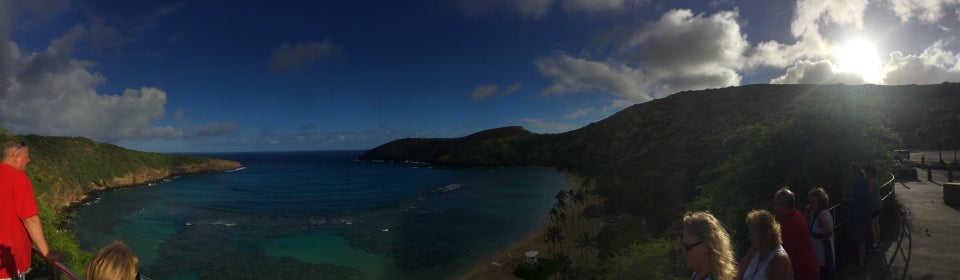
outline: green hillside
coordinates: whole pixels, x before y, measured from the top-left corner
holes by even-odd
[[[90,254],[79,249],[75,232],[61,226],[71,222],[71,213],[62,211],[67,207],[85,198],[87,194],[112,188],[135,186],[157,181],[176,175],[229,170],[239,168],[241,163],[217,159],[177,155],[171,155],[134,151],[110,144],[77,137],[59,137],[28,135],[11,135],[0,128],[0,143],[11,141],[24,141],[30,149],[30,160],[26,172],[33,184],[46,236],[52,247],[63,251],[66,255],[65,263],[76,272],[82,273]]]
[[[385,144],[362,155],[361,160],[414,160],[443,165],[539,165],[569,170],[594,181],[598,192],[605,200],[603,209],[609,223],[600,235],[600,254],[605,257],[619,256],[621,249],[638,242],[655,242],[658,237],[674,237],[682,213],[691,210],[711,210],[735,232],[741,230],[743,216],[749,208],[769,208],[769,198],[779,186],[791,186],[804,201],[807,190],[821,186],[827,188],[833,197],[841,197],[846,185],[846,167],[852,162],[870,162],[884,170],[890,170],[891,150],[900,147],[919,147],[920,143],[915,136],[925,109],[941,105],[960,110],[960,83],[934,85],[887,86],[807,85],[756,85],[684,92],[627,108],[605,119],[576,130],[559,134],[534,134],[510,127],[511,133],[470,142],[471,136],[455,139],[404,139]]]

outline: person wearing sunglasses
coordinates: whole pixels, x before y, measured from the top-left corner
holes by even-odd
[[[682,249],[686,266],[694,271],[691,280],[732,280],[736,273],[733,253],[729,235],[721,223],[711,214],[704,212],[687,213],[683,218]]]
[[[782,246],[780,225],[768,210],[753,210],[747,214],[746,222],[748,226],[748,233],[751,247],[740,262],[736,279],[751,280],[758,280],[775,279],[790,280],[794,279],[790,258]]]
[[[2,163],[0,163],[0,280],[7,279],[25,279],[31,265],[32,241],[46,259],[57,261],[62,259],[62,253],[49,247],[44,235],[33,188],[31,183],[24,171],[30,160],[30,151],[25,142],[8,142],[3,145],[2,154]]]

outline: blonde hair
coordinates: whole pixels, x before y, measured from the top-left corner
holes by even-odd
[[[683,218],[683,228],[686,233],[702,241],[709,250],[708,258],[710,263],[710,268],[714,277],[719,280],[730,280],[734,278],[736,273],[732,248],[729,235],[721,223],[712,214],[705,212],[695,212],[686,214]]]
[[[100,249],[97,253],[91,260],[86,269],[86,280],[134,280],[138,273],[138,266],[139,260],[130,248],[124,243],[120,241],[115,241],[110,244]]]
[[[782,244],[781,235],[781,227],[772,214],[766,210],[752,210],[747,215],[746,222],[749,229],[755,230],[758,233],[760,237],[765,239],[772,248]]]
[[[829,197],[829,196],[823,188],[817,188],[808,192],[809,197],[817,199],[821,209],[819,210],[824,210],[830,207],[829,202],[830,204]]]

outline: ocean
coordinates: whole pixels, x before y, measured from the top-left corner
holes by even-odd
[[[535,167],[483,168],[436,167],[424,164],[357,161],[361,151],[330,151],[326,152],[229,153],[202,155],[239,161],[246,167],[232,172],[183,176],[149,186],[120,189],[103,193],[98,199],[79,209],[75,220],[81,248],[92,251],[115,240],[125,241],[139,257],[141,273],[156,279],[441,279],[453,277],[478,259],[491,254],[537,229],[542,225],[558,191],[571,188],[563,174],[553,169]]]

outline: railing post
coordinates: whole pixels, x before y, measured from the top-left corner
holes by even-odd
[[[927,172],[927,179],[928,181],[932,181],[932,172],[931,167],[928,166],[926,170]]]

